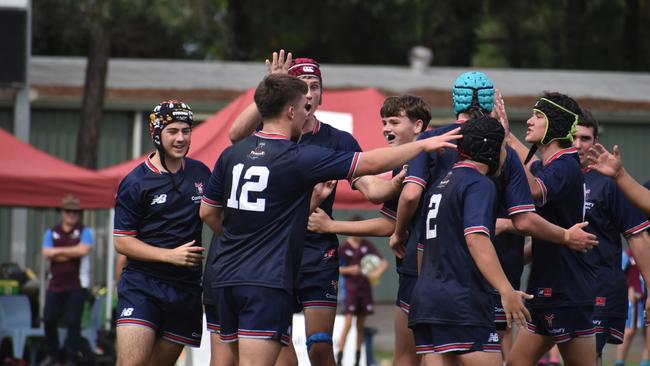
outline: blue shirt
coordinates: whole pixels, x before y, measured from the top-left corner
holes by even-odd
[[[258,132],[226,149],[219,158],[209,182],[203,202],[218,207],[224,207],[223,233],[214,244],[216,248],[215,259],[211,262],[212,278],[204,280],[210,282],[213,288],[236,285],[251,285],[283,289],[292,294],[295,277],[301,264],[312,188],[319,182],[335,179],[352,178],[358,162],[359,153],[338,151],[311,145],[298,145],[281,135]]]
[[[595,274],[585,253],[572,250],[566,246],[553,243],[536,238],[532,238],[532,264],[528,287],[528,292],[534,295],[534,299],[528,301],[528,306],[536,308],[575,306],[591,306],[594,302],[594,292]],[[559,151],[544,163],[537,161],[531,165],[531,171],[542,192],[541,198],[537,204],[537,212],[548,221],[563,228],[569,228],[584,220],[584,180],[575,148],[567,148]]]
[[[188,158],[183,158],[183,166],[177,173],[173,174],[159,171],[150,160],[151,155],[147,160],[132,170],[122,181],[119,186],[116,199],[113,236],[133,236],[147,244],[161,248],[172,249],[195,240],[195,246],[201,246],[201,235],[203,224],[199,216],[200,201],[210,174],[209,168],[199,161]],[[200,283],[201,273],[201,266],[191,267],[182,267],[167,263],[143,261],[129,258],[125,270],[135,270],[163,280],[196,284]]]
[[[91,229],[87,227],[84,227],[80,234],[80,242],[87,245],[93,245],[94,243],[93,234]],[[50,248],[54,247],[51,228],[48,228],[45,233],[43,238],[42,245],[43,248]]]
[[[490,285],[480,272],[468,249],[465,236],[471,234],[483,234],[489,237],[494,230],[497,194],[495,185],[490,179],[479,172],[473,164],[458,163],[438,182],[431,186],[425,197],[426,207],[426,220],[423,226],[425,242],[422,270],[412,294],[409,318],[409,326],[424,323],[492,327],[494,320],[494,311]]]
[[[635,235],[649,228],[650,224],[644,215],[628,201],[612,179],[594,171],[589,171],[584,174],[586,189],[586,218],[589,222],[588,231],[596,235],[598,239],[598,245],[588,252],[588,257],[595,267],[598,285],[596,289],[595,314],[618,317],[625,317],[627,313],[628,298],[627,293],[627,279],[621,266],[623,249],[620,235],[627,237]]]

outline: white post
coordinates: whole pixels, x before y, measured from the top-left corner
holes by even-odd
[[[109,330],[111,325],[114,283],[115,251],[113,241],[114,208],[109,209],[109,216],[107,228],[107,253],[108,251],[107,260],[107,274],[106,285],[107,283],[106,316],[105,329]]]
[[[132,135],[132,149],[131,158],[139,158],[142,154],[142,113],[139,111],[135,111],[133,116]]]

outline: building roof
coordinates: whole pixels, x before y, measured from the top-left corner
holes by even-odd
[[[107,84],[109,88],[128,89],[170,88],[182,90],[195,89],[211,89],[243,91],[255,86],[265,73],[265,66],[260,62],[200,61],[128,59],[111,59]],[[515,96],[536,95],[545,90],[560,90],[564,93],[580,98],[592,98],[622,101],[647,101],[650,90],[650,73],[630,72],[561,70],[504,69],[478,69],[488,74],[505,95]],[[424,73],[415,72],[408,67],[324,64],[322,68],[325,87],[339,89],[372,87],[397,93],[426,89],[448,91],[457,76],[469,68],[445,67],[431,67]],[[79,57],[52,57],[34,56],[30,64],[31,80],[33,85],[64,86],[83,86],[86,59]]]

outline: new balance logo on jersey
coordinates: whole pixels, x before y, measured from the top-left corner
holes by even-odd
[[[150,205],[161,204],[165,203],[166,201],[167,195],[165,194],[161,194],[159,195],[155,195]]]
[[[490,333],[488,341],[488,343],[499,343],[499,338],[498,333]]]
[[[132,315],[134,308],[124,308],[121,313],[120,316],[121,317],[128,317]]]

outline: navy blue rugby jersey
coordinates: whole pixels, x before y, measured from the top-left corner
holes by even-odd
[[[522,164],[514,150],[506,145],[507,156],[502,171],[500,175],[492,178],[497,187],[499,212],[497,217],[502,218],[509,218],[519,213],[526,212],[534,212],[535,208],[525,172]],[[523,251],[525,238],[523,236],[504,232],[492,239],[502,267],[511,285],[516,289],[520,289],[520,282],[524,264],[523,255]]]
[[[422,270],[412,294],[409,318],[409,326],[425,323],[479,326],[493,326],[494,318],[494,311],[490,285],[480,272],[470,253],[465,239],[465,235],[478,233],[490,236],[494,230],[497,194],[495,185],[489,178],[480,173],[474,164],[463,162],[456,164],[441,180],[431,186],[425,197],[426,207],[426,221],[423,226],[425,242]]]
[[[200,201],[210,176],[210,169],[199,161],[184,157],[182,168],[172,176],[178,188],[174,187],[170,173],[160,171],[151,163],[151,154],[147,160],[132,170],[120,183],[116,198],[113,236],[132,236],[150,245],[171,250],[195,239],[195,246],[201,246],[201,235],[203,224],[199,216]],[[201,266],[191,267],[182,267],[160,262],[139,261],[129,258],[126,270],[140,271],[150,276],[166,280],[191,283],[199,283],[201,278]]]
[[[553,243],[536,238],[532,238],[533,261],[527,291],[536,297],[528,302],[529,307],[589,306],[594,304],[594,294],[595,274],[585,253],[572,250],[566,246]],[[548,221],[561,227],[568,228],[584,220],[585,201],[584,181],[575,147],[560,150],[544,163],[537,161],[531,165],[531,171],[542,191],[542,196],[537,205],[537,212]]]
[[[281,135],[258,132],[227,148],[217,161],[203,200],[206,204],[224,208],[223,233],[215,243],[217,252],[212,263],[212,277],[209,281],[213,287],[237,285],[252,285],[284,289],[292,294],[295,276],[301,263],[312,189],[316,183],[334,179],[349,179],[354,175],[360,152],[341,152],[317,146],[296,144]]]
[[[302,272],[314,272],[319,271],[324,268],[338,268],[338,237],[334,234],[321,234],[308,231],[305,237],[303,257],[300,270]],[[315,145],[339,151],[362,152],[361,148],[352,135],[347,132],[339,130],[327,124],[317,120],[315,127],[313,131],[302,135],[299,145]],[[336,186],[332,192],[319,206],[323,210],[332,218],[333,205],[335,198]]]
[[[408,171],[403,183],[413,183],[421,185],[425,193],[429,183],[439,177],[443,171],[443,173],[449,170],[457,160],[458,156],[457,152],[453,149],[445,149],[443,153],[420,153],[408,163]],[[396,258],[397,273],[413,276],[418,276],[417,263],[417,250],[423,243],[423,239],[421,234],[423,221],[422,215],[424,198],[425,194],[423,194],[417,209],[409,225],[409,236],[406,243],[405,254],[404,259]],[[425,131],[418,136],[418,140],[440,135],[459,127],[459,123],[453,123],[431,130]]]
[[[507,156],[500,177],[493,178],[499,189],[498,200],[509,216],[528,211],[536,211],[523,167],[515,151],[506,145]],[[436,182],[440,180],[459,158],[456,150],[446,149],[442,154],[432,153],[421,153],[410,161],[407,176],[404,181],[419,184],[427,191],[428,182]],[[507,247],[498,252],[500,260],[504,261],[504,271],[511,272],[511,276],[515,279],[517,270],[520,276],[523,268],[520,264],[523,260],[523,251],[520,258],[516,248]],[[398,270],[408,274],[417,275],[417,258],[411,260],[409,249],[416,256],[413,252],[415,245],[407,245],[407,255]],[[458,127],[461,123],[453,123],[421,134],[418,139],[421,139],[443,134]],[[420,216],[427,210],[422,207],[417,215],[412,219],[411,229],[424,220]],[[414,244],[410,241],[418,242],[418,238],[409,238],[409,244]],[[423,239],[419,238],[419,244]]]
[[[586,218],[589,223],[588,230],[598,237],[598,245],[588,252],[588,257],[595,267],[598,285],[596,289],[596,294],[594,314],[610,316],[625,317],[627,313],[628,298],[626,277],[621,267],[622,259],[622,247],[621,234],[627,237],[637,234],[649,228],[650,224],[644,215],[628,201],[612,179],[594,171],[589,171],[584,174],[586,189]]]

